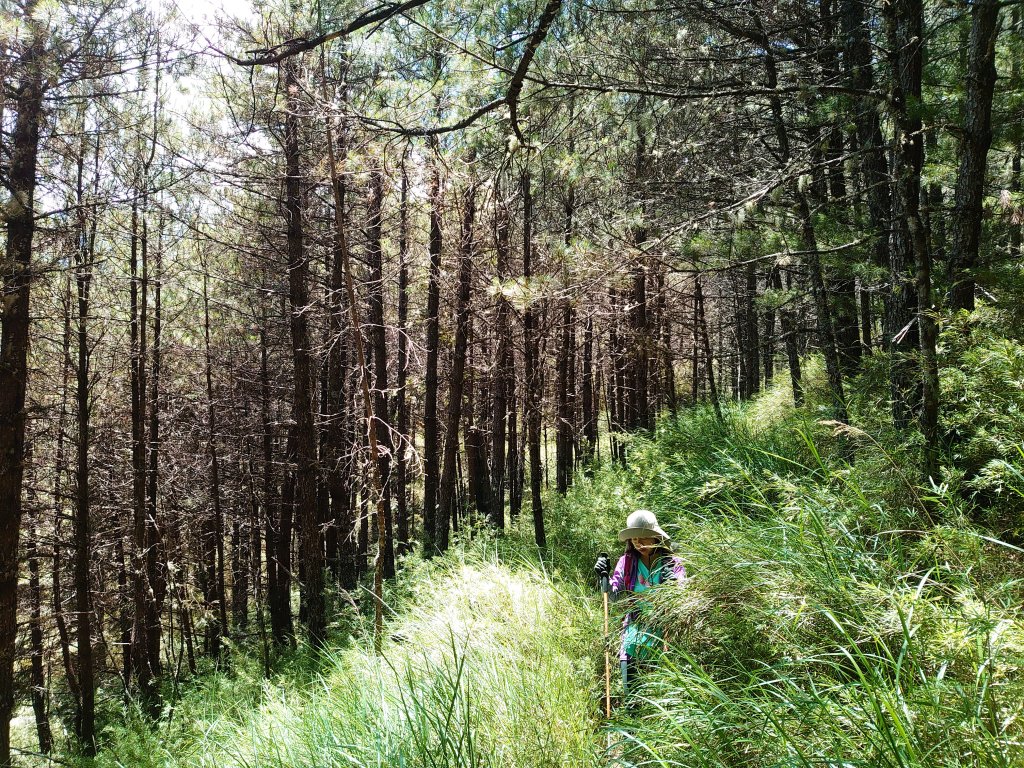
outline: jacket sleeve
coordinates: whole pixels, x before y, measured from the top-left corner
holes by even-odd
[[[681,558],[677,556],[672,556],[670,579],[679,583],[680,585],[685,584],[687,577],[685,566]]]
[[[623,555],[618,560],[609,581],[612,597],[615,600],[622,596],[622,593],[625,588],[627,560],[627,556]]]

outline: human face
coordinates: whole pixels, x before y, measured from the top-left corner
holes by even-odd
[[[632,538],[631,541],[635,549],[637,549],[641,554],[646,554],[652,551],[657,547],[659,540],[653,537],[648,537],[646,538]]]

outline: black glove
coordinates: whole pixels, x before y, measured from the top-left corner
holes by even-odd
[[[610,562],[608,557],[606,554],[602,553],[597,559],[594,566],[594,571],[598,579],[608,578],[610,569]]]

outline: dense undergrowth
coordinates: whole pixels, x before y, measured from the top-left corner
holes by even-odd
[[[256,660],[237,652],[232,670],[193,681],[164,720],[153,727],[134,717],[107,726],[98,766],[600,766],[1008,766],[1024,764],[1024,625],[1019,614],[1024,586],[1024,552],[1006,542],[1016,535],[1022,476],[1021,382],[1008,380],[1024,367],[1020,347],[975,329],[972,346],[947,345],[945,429],[962,431],[941,482],[923,484],[913,470],[914,442],[884,427],[869,369],[854,401],[855,428],[830,424],[811,385],[806,408],[795,410],[781,383],[749,405],[728,410],[723,422],[701,407],[664,419],[653,436],[630,438],[628,467],[607,466],[579,478],[566,500],[552,499],[548,512],[550,551],[542,554],[530,545],[527,524],[498,539],[480,530],[432,562],[410,559],[390,597],[391,614],[384,656],[375,657],[364,619],[349,615],[338,626],[331,652],[318,659],[301,650],[266,681]],[[589,571],[596,551],[611,549],[626,511],[651,507],[673,537],[690,575],[683,588],[664,588],[654,598],[671,646],[659,665],[646,675],[636,707],[619,706],[609,723],[603,719],[602,614]]]

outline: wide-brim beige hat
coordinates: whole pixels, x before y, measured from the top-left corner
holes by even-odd
[[[624,542],[633,538],[659,538],[663,540],[669,540],[669,536],[658,524],[655,514],[649,510],[639,509],[630,514],[626,521],[626,527],[618,533],[618,540]]]

